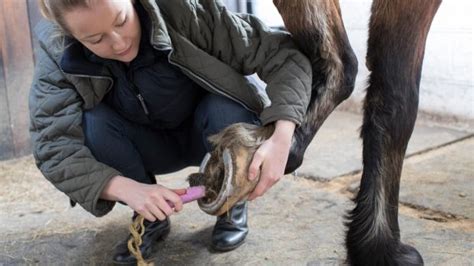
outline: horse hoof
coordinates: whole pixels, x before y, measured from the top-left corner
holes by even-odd
[[[390,245],[384,246],[384,249],[376,250],[378,249],[369,246],[361,247],[357,250],[351,250],[354,252],[348,254],[348,264],[356,266],[362,265],[365,266],[391,265],[396,266],[415,266],[424,265],[423,259],[419,252],[413,247],[399,242],[398,240]]]
[[[422,257],[420,253],[413,247],[412,246],[401,243],[400,244],[400,248],[396,258],[395,259],[397,263],[397,265],[408,265],[412,266],[419,265],[424,265],[424,262]]]

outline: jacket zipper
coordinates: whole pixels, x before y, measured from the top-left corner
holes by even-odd
[[[146,116],[149,118],[149,110],[143,97],[140,92],[139,88],[133,83],[133,75],[131,71],[126,75],[128,76],[128,80],[127,81],[132,91],[136,96],[139,101],[142,108]]]
[[[143,97],[139,92],[137,95],[138,100],[139,100],[142,107],[144,111],[147,116],[149,115],[149,112]]]
[[[130,84],[134,93],[139,101],[142,108],[147,116],[148,118],[149,114],[149,111],[143,97],[136,86],[131,82],[127,82]],[[112,88],[114,83],[113,79],[107,76],[91,75],[76,74],[64,72],[61,68],[61,72],[65,74],[74,76],[79,77],[88,78],[92,78],[105,79],[111,82],[107,90],[108,91]]]

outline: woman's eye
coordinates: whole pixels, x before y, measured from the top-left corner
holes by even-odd
[[[102,37],[96,41],[90,43],[94,44],[97,44],[101,42],[102,41]]]
[[[127,17],[125,17],[124,21],[120,24],[116,26],[120,27],[124,26],[127,21]]]

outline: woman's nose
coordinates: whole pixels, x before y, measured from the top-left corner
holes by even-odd
[[[117,33],[113,33],[112,36],[112,49],[117,52],[120,52],[126,49],[126,43],[124,39],[121,35]]]

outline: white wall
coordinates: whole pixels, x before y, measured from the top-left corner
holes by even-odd
[[[420,111],[442,117],[453,117],[460,120],[474,120],[474,112],[473,63],[474,59],[472,51],[473,43],[472,37],[473,31],[473,0],[444,0],[433,22],[427,41],[420,91]],[[365,60],[367,36],[367,27],[370,14],[371,0],[341,0],[341,7],[345,24],[350,40],[359,60],[359,74],[357,78],[355,90],[349,101],[359,106],[365,94],[368,71],[365,66]],[[273,26],[281,25],[281,20],[271,0],[255,0],[255,7],[257,15],[265,22]]]

